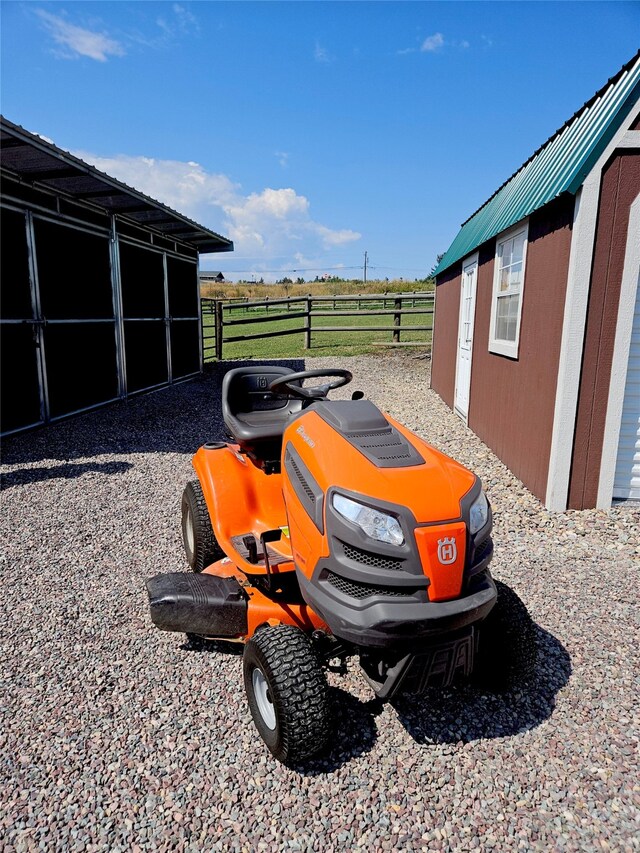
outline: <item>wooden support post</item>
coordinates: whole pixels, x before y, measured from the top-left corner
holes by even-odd
[[[223,330],[223,306],[221,300],[215,300],[215,351],[217,360],[222,360]]]
[[[393,319],[393,324],[394,328],[393,333],[393,342],[397,344],[400,340],[400,335],[401,313],[395,313]],[[397,297],[394,301],[394,307],[396,312],[400,312],[402,307],[402,299]]]

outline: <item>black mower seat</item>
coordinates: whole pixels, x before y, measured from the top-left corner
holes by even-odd
[[[289,368],[274,366],[246,367],[232,369],[225,374],[222,386],[222,408],[224,421],[230,433],[243,450],[257,458],[273,460],[279,458],[284,430],[291,416],[302,410],[302,400],[276,396],[268,390],[269,385],[274,379],[296,372]]]

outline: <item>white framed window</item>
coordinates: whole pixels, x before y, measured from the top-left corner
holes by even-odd
[[[528,236],[528,219],[498,236],[496,240],[496,252],[495,259],[489,342],[489,351],[514,358],[518,358],[518,352]]]

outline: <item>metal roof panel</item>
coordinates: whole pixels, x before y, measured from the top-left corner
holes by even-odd
[[[72,199],[81,200],[110,213],[115,213],[131,222],[148,223],[156,232],[169,236],[173,235],[202,253],[233,251],[233,242],[198,224],[176,211],[101,171],[66,151],[0,116],[0,146],[2,171],[26,183],[34,184]]]
[[[564,192],[575,194],[622,123],[640,99],[640,50],[636,55],[535,152],[463,225],[435,270],[436,276],[475,250],[478,246],[520,221]]]

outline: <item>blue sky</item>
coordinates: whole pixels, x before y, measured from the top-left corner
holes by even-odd
[[[640,3],[614,2],[302,2],[17,2],[2,0],[2,113],[10,120],[40,134],[235,241],[235,254],[203,256],[201,267],[222,270],[231,278],[304,276],[333,271],[348,277],[360,275],[364,252],[368,251],[371,277],[421,278],[448,246],[462,222],[639,48]]]

